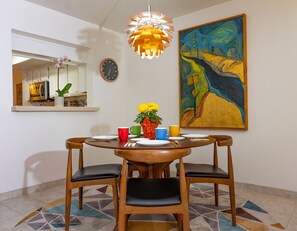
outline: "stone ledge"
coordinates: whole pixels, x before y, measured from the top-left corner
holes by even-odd
[[[99,111],[100,108],[98,107],[63,107],[45,106],[12,106],[11,109],[12,112],[95,112]]]

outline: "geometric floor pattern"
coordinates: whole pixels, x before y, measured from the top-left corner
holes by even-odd
[[[266,231],[271,230],[276,231],[281,230],[285,230],[284,226],[274,219],[267,211],[251,201],[247,199],[236,197],[237,227],[232,227],[231,215],[228,192],[220,190],[219,195],[219,206],[214,206],[214,196],[213,187],[208,185],[194,184],[191,185],[189,211],[190,211],[190,223],[192,231]],[[113,200],[110,187],[106,186],[88,189],[84,191],[84,203],[83,210],[78,210],[78,203],[77,192],[72,195],[71,215],[70,226],[74,228],[79,226],[79,230],[112,230],[112,226],[114,222]],[[64,227],[64,197],[42,207],[29,214],[16,225],[15,230],[22,230],[26,225],[26,230],[29,228],[33,230],[55,230]],[[162,230],[177,231],[177,223],[173,216],[168,214],[160,215],[134,215],[130,216],[128,226],[128,231],[158,231]],[[108,229],[106,229],[107,225],[111,224]]]

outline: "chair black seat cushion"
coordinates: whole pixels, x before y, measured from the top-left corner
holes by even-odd
[[[227,173],[221,169],[212,165],[206,164],[200,164],[184,163],[185,173],[186,177],[192,177],[211,178],[229,178],[228,173]],[[176,164],[176,167],[179,174],[179,164]]]
[[[179,178],[165,178],[157,179],[129,178],[127,182],[127,198],[126,203],[127,205],[152,207],[159,206],[176,205],[181,203],[180,192],[180,187]]]
[[[75,173],[72,178],[72,182],[79,181],[90,180],[108,178],[112,178],[120,176],[121,172],[122,166],[121,164],[104,164],[100,165],[97,165],[84,167],[83,169],[78,169]]]

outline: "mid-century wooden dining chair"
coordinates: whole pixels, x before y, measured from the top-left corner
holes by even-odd
[[[190,185],[193,183],[214,183],[215,201],[215,205],[218,206],[219,202],[218,193],[219,195],[219,189],[218,185],[220,184],[229,185],[229,194],[231,207],[232,219],[232,225],[236,227],[236,211],[235,198],[234,179],[233,164],[232,162],[231,147],[233,143],[232,137],[224,135],[214,135],[210,136],[216,139],[216,141],[214,144],[213,160],[213,164],[204,164],[188,163],[184,163],[185,172],[186,178],[187,183],[188,193],[190,193]],[[227,172],[223,171],[219,166],[218,153],[218,147],[226,147],[227,156],[228,164],[228,168]],[[181,173],[179,164],[176,164],[178,176]]]
[[[134,214],[174,214],[177,219],[179,227],[179,230],[190,231],[188,200],[185,175],[184,176],[183,157],[191,153],[191,149],[174,149],[172,150],[115,150],[115,154],[123,158],[123,163],[120,187],[120,201],[118,227],[118,231],[126,231],[129,215]],[[128,169],[127,162],[134,162],[142,164],[154,164],[157,175],[161,177],[165,166],[177,159],[179,160],[181,173],[180,177],[162,178],[134,178],[128,177]],[[160,166],[158,169],[155,165]]]
[[[104,184],[112,186],[114,206],[115,216],[117,222],[118,210],[118,179],[121,173],[122,164],[103,164],[88,166],[84,166],[83,144],[88,137],[83,137],[81,138],[73,138],[67,139],[66,143],[66,147],[68,150],[68,157],[66,179],[66,188],[65,211],[65,230],[68,231],[69,229],[70,218],[71,202],[71,193],[73,188],[79,188],[79,208],[82,209],[83,205],[83,187],[86,186],[96,185],[100,185]],[[73,150],[77,150],[79,154],[78,169],[73,175],[72,168]]]

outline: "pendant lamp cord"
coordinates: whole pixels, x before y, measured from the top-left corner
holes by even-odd
[[[151,12],[150,0],[148,0],[148,12]]]
[[[120,1],[121,0],[117,0],[113,5],[109,11],[107,13],[99,25],[100,27],[104,26],[105,23],[107,19],[108,19],[112,12],[118,4]]]
[[[151,11],[150,0],[148,0],[148,7],[149,17],[151,20]]]

